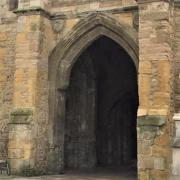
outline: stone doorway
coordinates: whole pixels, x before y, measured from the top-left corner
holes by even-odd
[[[136,123],[138,103],[138,94],[137,75],[136,68],[131,58],[126,51],[111,39],[104,36],[94,41],[89,47],[84,50],[78,58],[71,71],[69,87],[66,90],[65,112],[64,137],[64,165],[65,169],[90,169],[99,167],[106,168],[114,168],[118,170],[127,166],[127,168],[137,168],[137,142]]]

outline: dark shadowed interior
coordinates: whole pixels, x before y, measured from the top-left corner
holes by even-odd
[[[125,50],[109,38],[103,36],[92,43],[79,57],[72,69],[69,86],[66,93],[66,109],[65,132],[65,155],[65,169],[89,169],[97,167],[113,168],[130,167],[136,167],[137,151],[137,142],[136,123],[138,103],[138,97],[137,74],[135,66],[132,60]]]

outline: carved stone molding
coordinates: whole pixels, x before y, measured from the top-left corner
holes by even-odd
[[[65,21],[63,20],[54,20],[53,22],[52,20],[52,25],[54,32],[59,33],[62,31],[65,25]]]
[[[36,14],[38,15],[42,15],[48,18],[49,19],[54,20],[63,19],[74,18],[87,16],[93,13],[94,13],[94,11],[78,12],[80,13],[72,14],[71,12],[61,13],[52,14],[46,10],[41,8],[42,7],[31,7],[33,8],[17,9],[13,11],[13,12],[19,16],[24,15],[32,15]],[[100,13],[105,13],[116,14],[126,12],[137,12],[138,10],[138,6],[136,5],[132,6],[117,8],[110,9],[104,10],[100,10],[96,12]]]
[[[18,109],[14,111],[11,113],[11,120],[9,124],[30,124],[32,118],[33,112],[31,109]]]
[[[162,1],[167,2],[171,2],[171,0],[135,0],[140,4],[146,3],[159,2],[164,2]]]
[[[50,18],[52,16],[49,14],[50,13],[40,7],[36,7],[34,8],[20,9],[14,10],[13,12],[19,16],[24,15],[42,15],[48,17],[46,18]]]

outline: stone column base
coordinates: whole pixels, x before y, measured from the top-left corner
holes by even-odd
[[[34,162],[33,161],[33,156],[32,152],[33,148],[32,141],[32,123],[31,125],[32,117],[33,114],[31,109],[18,109],[11,114],[11,120],[9,124],[9,134],[8,153],[8,159],[10,164],[10,168],[11,174],[19,175],[23,175],[27,176],[29,172],[33,167]]]

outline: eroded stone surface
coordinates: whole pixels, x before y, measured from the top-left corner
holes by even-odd
[[[173,113],[179,111],[180,92],[179,79],[180,56],[179,29],[179,6],[177,1],[175,7],[167,1],[162,0],[152,1],[139,0],[138,4],[133,0],[117,0],[85,1],[77,0],[75,4],[73,0],[54,1],[48,0],[19,0],[17,11],[17,0],[13,0],[10,5],[8,0],[0,0],[0,113],[0,159],[10,159],[13,170],[18,169],[23,175],[52,173],[59,172],[63,164],[64,135],[59,135],[64,133],[61,128],[64,124],[60,120],[65,117],[65,101],[64,90],[68,85],[68,76],[77,56],[80,55],[82,49],[87,47],[86,42],[90,42],[103,34],[111,38],[124,48],[131,57],[136,66],[139,76],[139,92],[140,104],[138,116],[145,116],[137,128],[138,144],[138,167],[140,180],[156,179],[160,180],[164,180],[168,179],[171,171],[172,163],[172,154],[172,150],[171,146],[175,136],[175,125],[172,119]],[[33,114],[27,116],[23,112],[29,108]],[[21,109],[22,113],[12,115],[17,109]],[[176,157],[175,165],[180,163]],[[55,78],[60,74],[58,83]],[[177,129],[177,138],[180,131]],[[53,105],[59,104],[57,108]],[[15,13],[11,12],[14,8]],[[57,97],[57,92],[60,92]],[[174,155],[178,154],[176,151]]]

